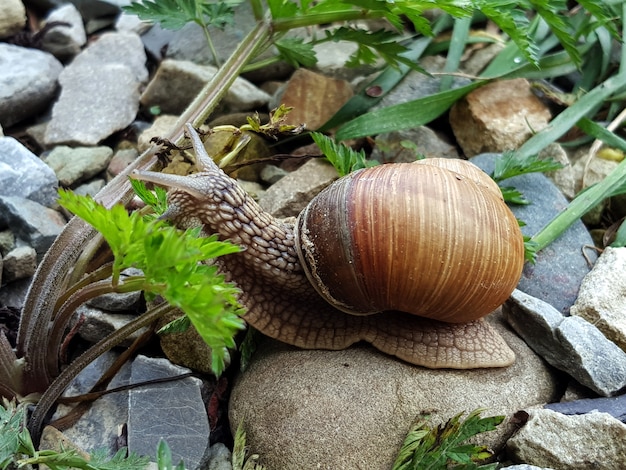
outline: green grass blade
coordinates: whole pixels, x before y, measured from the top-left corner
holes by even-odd
[[[626,87],[626,73],[621,73],[610,78],[579,99],[576,103],[565,110],[550,122],[549,126],[536,134],[523,144],[515,153],[521,156],[525,156],[537,154],[548,145],[552,143],[569,131],[578,121],[587,115],[591,114],[596,110],[612,95],[624,90]]]
[[[480,78],[497,79],[511,79],[516,78],[539,79],[544,79],[563,76],[575,72],[577,69],[571,58],[566,52],[563,51],[542,57],[539,61],[539,67],[526,62],[516,66],[512,67],[489,69],[482,73]]]
[[[578,121],[577,126],[584,132],[595,139],[600,140],[610,147],[614,147],[626,152],[626,141],[604,127],[587,118],[583,118]]]
[[[444,67],[443,71],[450,74],[459,70],[461,59],[465,51],[471,25],[472,21],[472,17],[464,17],[455,19],[450,46],[446,59],[446,63]],[[440,86],[440,91],[449,90],[452,86],[454,77],[451,75],[447,75],[442,78]]]
[[[471,91],[486,83],[482,80],[461,87],[427,96],[423,98],[374,111],[361,116],[347,123],[338,130],[335,138],[339,141],[410,128],[415,128],[428,123],[435,119],[445,112],[457,101]]]
[[[572,200],[568,206],[535,235],[530,240],[536,244],[538,251],[544,248],[557,238],[570,226],[587,212],[613,193],[615,188],[619,187],[623,183],[626,178],[626,160],[624,160],[602,181],[580,193],[576,198]]]

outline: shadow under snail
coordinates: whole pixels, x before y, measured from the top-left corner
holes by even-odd
[[[293,223],[278,219],[263,211],[257,203],[207,155],[201,140],[190,124],[186,126],[196,154],[198,173],[182,176],[147,171],[135,173],[132,177],[168,187],[168,208],[164,216],[181,228],[202,226],[205,234],[216,234],[244,248],[241,252],[216,259],[220,268],[241,290],[240,301],[247,311],[243,318],[263,334],[305,349],[343,349],[364,340],[382,351],[413,364],[434,368],[470,368],[510,366],[515,356],[500,335],[482,319],[506,300],[520,279],[524,260],[523,238],[516,219],[502,199],[499,187],[484,173],[468,161],[448,159],[427,159],[412,163],[388,164],[358,171],[336,181],[314,198]]]

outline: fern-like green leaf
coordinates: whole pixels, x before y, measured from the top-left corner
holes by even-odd
[[[514,152],[505,152],[500,158],[496,159],[495,166],[492,177],[497,183],[512,177],[535,172],[548,172],[557,170],[563,167],[561,164],[551,159],[541,159],[535,155],[531,155],[525,156],[519,155]]]
[[[228,24],[232,24],[234,12],[233,7],[242,1],[240,0],[222,0],[218,2],[211,2],[200,0],[141,0],[122,7],[125,12],[135,14],[142,20],[156,22],[166,29],[176,30],[180,29],[188,23],[194,22],[203,25],[213,25],[219,27],[223,27]]]
[[[365,154],[362,150],[358,152],[347,146],[336,142],[331,138],[317,132],[312,132],[311,136],[315,142],[329,161],[337,170],[340,176],[344,176],[353,171],[377,165],[378,162],[366,159]]]
[[[465,419],[461,421],[462,412],[452,418],[444,425],[432,429],[427,426],[430,416],[426,414],[420,415],[407,435],[393,466],[393,470],[436,470],[449,468],[460,469],[472,469],[491,470],[496,468],[496,464],[477,465],[493,455],[486,447],[467,444],[462,444],[466,440],[478,434],[493,430],[504,420],[504,416],[496,416],[484,418],[479,417],[484,409],[478,409],[468,414]]]
[[[185,313],[202,338],[212,348],[213,370],[218,375],[224,370],[227,349],[235,347],[234,336],[244,325],[240,316],[244,311],[237,301],[238,289],[226,281],[214,265],[206,265],[205,261],[240,251],[238,247],[227,242],[218,241],[216,237],[201,237],[199,228],[182,231],[159,219],[145,220],[137,211],[129,214],[123,206],[117,205],[108,210],[89,197],[77,195],[61,189],[59,203],[87,222],[100,232],[109,245],[114,256],[112,285],[119,285],[121,271],[129,267],[136,267],[144,273],[145,280],[142,287],[147,295],[160,295],[170,304]]]
[[[302,66],[307,67],[312,67],[317,63],[317,59],[313,47],[311,43],[305,43],[303,39],[299,38],[294,38],[284,37],[274,42],[275,46],[279,52],[282,59],[293,66],[296,67]]]

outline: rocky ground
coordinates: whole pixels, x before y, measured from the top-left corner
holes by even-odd
[[[624,324],[626,248],[606,248],[598,258],[589,229],[580,221],[540,254],[535,265],[526,264],[517,290],[489,320],[516,353],[516,362],[511,367],[465,371],[415,367],[361,344],[342,351],[302,350],[263,338],[245,372],[240,372],[237,353],[222,378],[211,376],[207,351],[199,337],[174,335],[149,342],[135,359],[128,360],[108,388],[123,387],[93,402],[79,421],[61,431],[84,450],[125,446],[136,453],[153,456],[160,437],[166,439],[175,457],[184,459],[187,468],[229,469],[233,430],[243,421],[250,446],[269,469],[332,468],[389,468],[412,421],[424,410],[431,410],[436,425],[463,411],[485,408],[485,413],[506,415],[505,423],[479,441],[492,447],[503,465],[519,464],[516,468],[615,469],[626,466],[626,331]],[[35,269],[68,219],[56,202],[57,187],[94,195],[150,145],[150,137],[163,135],[216,69],[210,65],[201,31],[189,26],[176,33],[145,25],[125,13],[103,26],[103,17],[68,4],[52,9],[46,20],[67,23],[42,36],[0,43],[0,121],[5,133],[0,139],[0,327],[14,343],[18,317]],[[468,95],[431,126],[379,135],[365,143],[372,157],[384,162],[412,161],[418,153],[428,157],[467,158],[489,173],[501,151],[517,147],[549,123],[554,111],[536,96],[525,79],[491,83]],[[230,89],[218,114],[221,122],[240,123],[242,114],[265,113],[280,103],[295,107],[289,119],[316,130],[344,104],[373,69],[347,69],[342,65],[352,51],[350,44],[335,44],[321,51],[316,69],[293,69],[283,64],[239,78]],[[584,173],[586,186],[606,175],[617,163],[595,158],[587,165],[588,147],[574,151],[555,144],[542,153],[563,163],[564,168],[551,175],[529,174],[506,181],[531,199],[532,205],[511,207],[527,235],[535,234],[580,190]],[[335,169],[317,158],[301,163],[268,164],[237,175],[266,211],[278,217],[296,216],[314,195],[337,178]],[[77,347],[100,340],[144,308],[140,294],[110,296],[79,307],[76,316]],[[382,107],[427,95],[438,88],[438,79],[414,72],[376,106]],[[87,391],[122,350],[112,350],[88,367],[65,394],[69,396]],[[226,57],[253,19],[242,13],[235,26],[215,36],[219,53]],[[18,20],[0,30],[1,37],[14,39],[24,15],[20,2],[4,0]],[[478,73],[487,50],[466,59],[465,72]],[[430,72],[441,70],[443,59],[431,56],[420,64]],[[255,155],[272,155],[273,149],[262,141],[249,145]],[[168,378],[172,380],[129,388],[121,386]],[[55,417],[64,415],[68,405],[59,405]],[[51,426],[45,439],[59,440]],[[313,153],[308,149],[291,149],[295,155]]]

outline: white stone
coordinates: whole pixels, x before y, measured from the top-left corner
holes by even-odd
[[[26,23],[26,14],[24,5],[21,0],[0,0],[0,11],[3,11],[0,15],[0,38],[5,38],[15,34],[22,30]]]
[[[579,470],[584,469],[605,470],[621,470],[626,468],[626,425],[608,414],[595,412],[582,415],[565,415],[550,410],[538,409],[529,411],[530,419],[507,443],[507,454],[515,461],[543,467],[551,467],[561,470]]]
[[[622,350],[626,351],[626,247],[615,248],[607,247],[596,262],[591,272],[583,279],[576,302],[570,309],[571,314],[581,316],[593,324],[611,340],[617,344]]]

